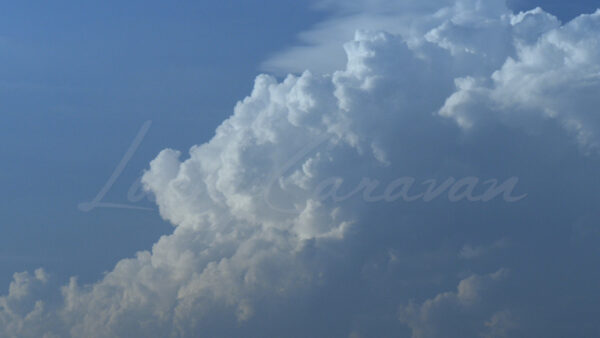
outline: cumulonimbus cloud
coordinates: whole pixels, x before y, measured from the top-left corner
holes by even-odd
[[[598,187],[598,119],[600,12],[579,17],[564,25],[541,9],[514,14],[500,1],[429,2],[427,7],[411,1],[391,32],[359,30],[344,47],[348,62],[343,69],[326,74],[307,71],[280,81],[269,75],[257,76],[252,93],[236,105],[233,115],[221,124],[210,142],[192,147],[185,157],[177,150],[165,149],[152,161],[142,180],[147,190],[154,194],[162,216],[174,225],[173,234],[161,238],[151,249],[121,261],[98,282],[80,286],[74,277],[68,285],[55,287],[44,271],[16,274],[8,294],[0,299],[0,333],[10,337],[191,337],[272,336],[301,337],[366,336],[460,337],[464,333],[485,336],[588,336],[599,329],[591,315],[570,316],[572,309],[593,309],[600,295],[597,291],[598,236],[582,242],[581,229],[594,229]],[[373,198],[401,176],[415,179],[407,194],[423,188],[423,182],[440,184],[449,178],[470,178],[463,199],[393,200]],[[501,182],[517,177],[512,194],[526,196],[515,200],[467,198],[484,193],[484,182]],[[326,183],[341,195],[362,188],[349,199],[318,198]],[[464,257],[465,246],[480,248],[499,241],[510,243]]]

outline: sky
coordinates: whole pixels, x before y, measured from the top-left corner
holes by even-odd
[[[597,116],[600,63],[600,16],[593,1],[446,1],[329,0],[306,3],[286,1],[209,3],[193,2],[18,2],[0,4],[0,157],[0,184],[4,192],[0,212],[0,335],[10,337],[227,337],[240,335],[318,337],[590,337],[600,332],[593,313],[600,297],[598,212],[600,121]],[[448,193],[435,194],[422,188],[448,181]],[[113,203],[112,207],[90,204],[105,189],[96,202]],[[484,193],[496,182],[497,194]]]

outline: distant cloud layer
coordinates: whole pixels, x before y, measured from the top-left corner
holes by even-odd
[[[162,216],[174,225],[173,234],[161,238],[151,249],[119,262],[114,269],[92,285],[79,285],[74,277],[68,285],[57,286],[44,270],[16,274],[7,295],[0,298],[0,337],[392,337],[592,337],[600,330],[595,311],[600,300],[600,237],[598,212],[600,124],[600,12],[581,16],[565,24],[540,9],[514,14],[500,1],[404,1],[322,2],[351,14],[340,22],[319,27],[305,36],[312,46],[300,47],[267,62],[268,67],[295,71],[301,58],[312,71],[287,76],[281,83],[269,75],[258,76],[251,94],[236,105],[233,115],[221,124],[210,142],[192,147],[188,155],[166,148],[152,161],[142,180],[147,190],[154,194]],[[392,187],[406,198],[451,179],[468,178],[455,199],[376,198]],[[490,200],[471,198],[507,181],[514,183],[511,191]],[[357,30],[353,39],[342,47],[332,43],[336,30]],[[347,66],[339,65],[338,51],[346,51]],[[354,192],[349,198],[334,198]]]

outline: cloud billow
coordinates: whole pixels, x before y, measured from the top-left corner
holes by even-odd
[[[360,30],[343,46],[348,60],[344,69],[328,73],[306,71],[279,81],[268,75],[257,76],[252,93],[236,105],[233,115],[220,125],[211,141],[191,148],[188,155],[166,148],[152,161],[142,180],[146,189],[154,194],[162,217],[174,225],[173,233],[160,239],[151,249],[119,262],[112,271],[93,284],[80,286],[75,278],[59,289],[43,271],[16,274],[7,295],[0,299],[0,335],[12,337],[230,337],[234,336],[313,337],[533,337],[591,336],[599,329],[592,314],[599,299],[598,212],[598,119],[600,12],[581,16],[564,25],[541,9],[514,14],[500,1],[439,1],[438,7],[410,1],[392,30]],[[340,180],[339,193],[348,192],[368,177],[374,194],[381,194],[386,185],[401,177],[414,177],[414,191],[423,191],[422,181],[474,177],[480,182],[519,177],[513,195],[528,196],[512,203],[500,198],[481,201],[439,199],[369,203],[362,192],[344,200],[318,198],[314,193],[325,180]]]

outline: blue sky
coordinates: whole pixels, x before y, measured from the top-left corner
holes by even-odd
[[[191,146],[209,141],[220,124],[231,115],[237,102],[252,92],[255,77],[266,69],[265,62],[282,51],[302,43],[299,33],[309,31],[318,24],[345,15],[333,9],[316,10],[311,3],[268,0],[259,4],[246,1],[216,2],[106,1],[102,2],[42,1],[4,2],[0,4],[0,145],[0,186],[3,190],[0,235],[0,287],[6,291],[15,273],[43,267],[62,285],[72,276],[78,276],[82,284],[96,282],[119,261],[141,250],[150,250],[159,237],[173,232],[173,226],[161,218],[154,203],[146,200],[133,204],[153,210],[99,208],[84,213],[77,204],[92,200],[104,185],[143,124],[152,121],[150,128],[122,174],[104,198],[104,202],[129,204],[127,192],[162,149],[171,148],[186,152]],[[516,11],[541,6],[564,22],[582,13],[592,13],[598,5],[595,1],[509,0],[509,7]]]

